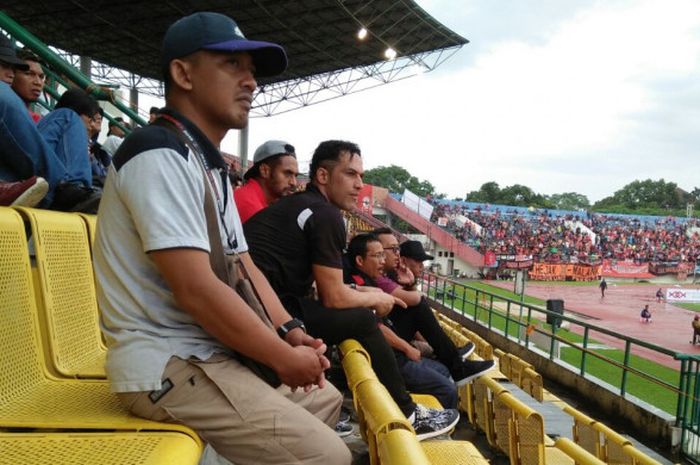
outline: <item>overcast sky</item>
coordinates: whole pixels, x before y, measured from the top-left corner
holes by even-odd
[[[418,0],[425,10],[471,42],[435,71],[381,87],[273,117],[252,119],[250,129],[250,151],[269,138],[284,139],[295,145],[300,159],[307,161],[319,141],[332,138],[352,140],[362,147],[365,169],[392,164],[401,165],[417,177],[429,180],[440,191],[457,198],[491,180],[503,186],[520,183],[546,194],[574,191],[587,195],[591,201],[599,200],[635,179],[664,178],[687,190],[700,185],[700,38],[700,0],[662,0]],[[236,135],[230,134],[222,149],[237,153]]]

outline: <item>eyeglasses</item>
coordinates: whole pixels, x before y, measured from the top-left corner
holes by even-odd
[[[386,257],[384,252],[378,252],[373,254],[369,254],[366,256],[371,257],[380,260]]]
[[[384,250],[387,251],[391,251],[394,253],[399,253],[400,249],[401,248],[397,245],[389,247],[384,247]]]

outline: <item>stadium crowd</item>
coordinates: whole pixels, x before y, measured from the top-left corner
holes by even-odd
[[[535,261],[547,263],[596,263],[603,259],[627,260],[639,263],[676,261],[683,262],[694,261],[700,258],[700,234],[692,229],[699,226],[697,219],[688,220],[671,217],[659,217],[654,220],[626,215],[611,215],[592,213],[577,215],[573,214],[553,215],[547,211],[537,210],[523,212],[513,207],[493,208],[487,205],[473,207],[435,202],[431,221],[442,224],[457,237],[482,253],[489,251],[499,254],[532,256]]]

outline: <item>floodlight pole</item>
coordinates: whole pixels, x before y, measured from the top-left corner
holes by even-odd
[[[248,142],[250,119],[247,126],[239,130],[238,149],[241,168],[241,174],[243,174],[247,171],[248,163]]]

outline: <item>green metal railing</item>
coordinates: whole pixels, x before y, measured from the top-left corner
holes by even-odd
[[[6,14],[0,10],[0,28],[30,49],[42,59],[54,73],[54,78],[60,76],[60,82],[67,88],[71,87],[69,83],[81,88],[90,94],[98,100],[108,101],[128,117],[140,125],[145,125],[146,121],[133,109],[115,97],[113,90],[106,86],[100,86],[94,83],[87,77],[52,51],[49,47]]]
[[[682,428],[683,452],[693,462],[700,463],[700,356],[683,354],[645,341],[624,335],[573,316],[563,315],[524,301],[431,274],[424,274],[423,279],[423,290],[431,300],[517,343],[535,351],[579,375],[597,381],[623,397],[633,396],[675,417],[675,426]],[[557,322],[564,323],[561,328]]]

